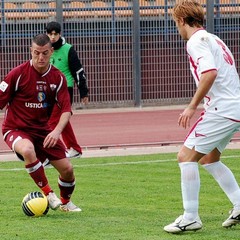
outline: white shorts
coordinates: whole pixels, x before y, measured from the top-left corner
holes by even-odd
[[[185,140],[184,145],[185,146],[190,149],[195,148],[196,151],[205,154],[209,153],[216,148],[217,148],[221,154],[222,152],[230,141],[234,134],[239,131],[240,127],[240,122],[235,121],[210,113],[205,112],[196,122],[190,131]]]

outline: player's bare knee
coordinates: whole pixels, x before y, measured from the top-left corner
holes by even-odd
[[[177,155],[177,159],[179,163],[181,162],[185,162],[186,160],[185,161],[186,157],[186,154],[184,153],[185,152],[180,150]]]
[[[71,181],[73,178],[74,180],[74,174],[72,165],[69,165],[67,166],[62,169],[61,168],[60,174],[63,179]]]
[[[17,153],[21,155],[24,159],[34,159],[35,161],[36,157],[35,150],[33,144],[28,140],[22,140],[21,142],[17,143],[14,149]]]
[[[36,160],[36,157],[34,149],[32,146],[27,146],[23,148],[21,152],[21,156],[22,155],[24,159],[32,159]]]

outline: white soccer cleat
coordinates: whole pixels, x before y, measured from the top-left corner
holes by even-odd
[[[69,202],[66,204],[64,204],[60,206],[60,210],[66,212],[81,212],[82,210],[70,201],[71,202]]]
[[[50,192],[47,196],[48,201],[49,203],[49,207],[54,210],[57,210],[55,209],[59,208],[60,205],[62,205],[62,203],[60,199],[58,198],[54,192]]]
[[[190,221],[183,219],[183,216],[181,215],[172,223],[164,227],[164,229],[166,232],[173,233],[178,233],[186,231],[196,231],[202,228],[202,223],[199,217],[197,217],[194,221]]]
[[[240,224],[240,210],[232,210],[230,211],[230,215],[222,224],[222,226],[226,228],[231,227],[237,224]]]
[[[70,158],[76,158],[81,157],[82,153],[79,152],[72,148],[71,148],[67,150],[66,156]]]

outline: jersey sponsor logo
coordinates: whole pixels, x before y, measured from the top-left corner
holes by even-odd
[[[2,81],[0,85],[0,90],[3,92],[5,92],[8,86],[8,84],[4,81]]]
[[[46,103],[33,103],[25,102],[25,107],[30,108],[35,108],[39,109],[42,108],[46,108],[48,104]]]
[[[44,92],[39,92],[38,95],[38,100],[39,102],[43,102],[45,100],[46,96]]]

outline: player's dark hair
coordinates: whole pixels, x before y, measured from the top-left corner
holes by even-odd
[[[186,24],[187,24],[191,27],[202,27],[204,23],[204,12],[203,8],[199,2],[195,0],[182,0],[175,5],[173,9],[173,18],[176,20],[178,20],[182,18]]]
[[[39,46],[46,46],[44,45],[49,44],[50,46],[52,45],[49,37],[45,34],[40,34],[36,35],[32,40],[32,43],[34,43],[38,45]]]
[[[46,27],[46,29],[45,27],[47,33],[49,34],[53,31],[57,32],[55,33],[60,33],[61,31],[61,25],[57,22],[51,21],[53,22],[49,22]]]

